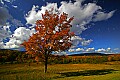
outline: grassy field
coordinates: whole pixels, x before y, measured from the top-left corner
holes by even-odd
[[[58,64],[48,65],[48,71],[45,75],[44,70],[44,65],[39,64],[37,65],[36,63],[32,63],[31,66],[29,66],[26,64],[8,64],[0,65],[0,80],[120,80],[120,60],[118,63],[118,61],[116,62],[109,62],[101,64]]]

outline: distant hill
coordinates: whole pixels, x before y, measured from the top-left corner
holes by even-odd
[[[27,54],[26,56],[25,52],[16,50],[4,49],[0,49],[0,63],[2,64],[6,62],[8,62],[13,63],[14,61],[21,62],[23,62],[26,58],[27,60]]]
[[[78,54],[72,54],[68,56],[106,56],[111,54],[98,53],[80,53]]]
[[[0,49],[1,54],[2,53],[7,52],[18,52],[20,51],[8,49]]]
[[[110,54],[98,53],[79,53],[77,54],[70,54],[67,56],[104,56],[113,55],[117,55],[115,54]],[[5,52],[16,53],[14,52],[21,53],[25,53],[26,51],[13,50],[9,49],[0,49],[0,53],[7,53]],[[2,54],[0,54],[0,55],[1,55]]]
[[[0,52],[26,52],[24,51],[15,50],[7,49],[0,49]]]

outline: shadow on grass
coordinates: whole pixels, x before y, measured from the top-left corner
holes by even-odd
[[[113,69],[104,69],[102,70],[90,70],[80,71],[74,72],[70,72],[58,73],[62,75],[58,77],[55,78],[69,77],[74,76],[86,76],[99,75],[104,75],[114,72],[112,71],[117,71]]]

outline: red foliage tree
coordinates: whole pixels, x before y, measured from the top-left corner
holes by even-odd
[[[75,35],[74,34],[73,32],[70,32],[70,28],[73,26],[70,24],[73,19],[73,17],[69,18],[68,19],[68,14],[64,13],[60,15],[60,14],[53,13],[52,9],[51,11],[46,10],[45,14],[42,14],[42,20],[37,20],[36,23],[36,33],[29,37],[31,38],[27,39],[29,40],[24,42],[23,43],[22,45],[26,48],[27,54],[32,54],[41,58],[42,58],[45,64],[45,74],[47,70],[48,57],[49,59],[50,54],[54,51],[64,51],[68,49],[69,49],[72,44],[71,41],[71,37]]]

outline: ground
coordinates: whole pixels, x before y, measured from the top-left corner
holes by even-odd
[[[28,66],[28,64],[8,64],[0,65],[0,80],[120,80],[120,61],[115,61],[117,62],[110,62],[99,64],[56,64],[48,65],[48,71],[45,75],[44,70],[44,65],[40,64],[32,63],[31,66]]]

